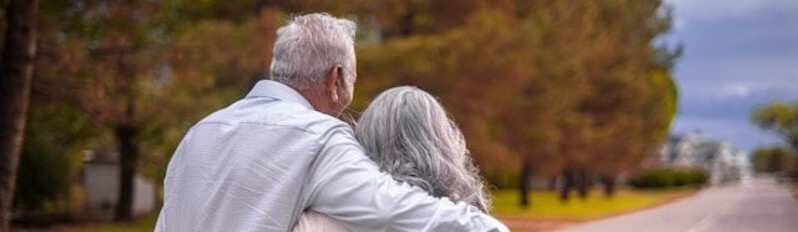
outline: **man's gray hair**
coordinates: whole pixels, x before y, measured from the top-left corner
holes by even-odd
[[[455,201],[463,201],[473,205],[485,212],[489,210],[491,204],[484,183],[472,161],[467,149],[464,137],[457,126],[448,116],[441,104],[431,95],[417,88],[405,86],[390,89],[382,93],[370,104],[361,117],[356,128],[356,137],[368,154],[381,168],[398,180],[423,189],[438,197],[448,197]]]
[[[277,30],[277,37],[273,49],[273,57],[270,67],[270,78],[298,89],[305,89],[320,84],[335,65],[341,65],[346,73],[354,66],[354,39],[357,27],[353,21],[333,17],[325,13],[315,13],[295,17],[284,26]],[[348,72],[345,77],[349,76]]]

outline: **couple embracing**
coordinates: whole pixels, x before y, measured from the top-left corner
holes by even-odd
[[[428,93],[413,87],[396,87],[381,93],[364,112],[354,128],[337,118],[352,100],[357,79],[354,40],[356,26],[354,22],[322,14],[311,14],[296,17],[278,30],[270,70],[270,80],[260,80],[244,98],[204,118],[189,130],[178,147],[169,164],[164,182],[165,200],[155,230],[164,232],[195,231],[508,231],[506,227],[487,214],[490,204],[488,193],[469,156],[463,135],[436,99]]]

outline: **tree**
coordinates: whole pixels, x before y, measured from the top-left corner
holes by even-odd
[[[549,2],[503,1],[495,6],[478,4],[479,10],[458,12],[457,23],[430,20],[427,24],[411,23],[409,34],[394,31],[389,33],[390,40],[362,44],[359,48],[360,74],[372,78],[359,83],[355,105],[362,107],[369,97],[390,86],[400,84],[417,85],[440,97],[464,130],[473,154],[483,170],[518,173],[521,204],[527,206],[530,175],[553,176],[564,174],[565,183],[562,193],[565,198],[572,186],[579,188],[581,196],[586,196],[589,182],[596,173],[612,179],[621,172],[635,169],[645,155],[658,148],[667,133],[675,108],[675,88],[668,74],[668,68],[657,64],[664,59],[657,52],[669,52],[652,45],[655,37],[666,31],[669,18],[657,13],[661,1],[627,4],[622,1],[561,1]],[[420,10],[411,16],[419,19],[437,17],[439,13]],[[384,25],[387,21],[379,21],[377,28],[404,28],[408,25]]]
[[[654,39],[668,30],[670,23],[669,13],[661,14],[663,7],[661,1],[638,1],[634,2],[612,1],[594,1],[586,4],[583,15],[593,19],[582,23],[584,29],[581,33],[588,38],[579,49],[585,53],[575,53],[581,68],[573,71],[578,75],[584,75],[589,87],[583,90],[584,96],[579,99],[574,111],[577,124],[568,124],[583,137],[584,147],[577,153],[589,153],[586,157],[582,155],[575,156],[571,166],[575,168],[578,189],[581,197],[586,196],[594,175],[599,175],[601,180],[605,185],[605,193],[609,196],[613,194],[615,177],[622,172],[632,172],[639,167],[644,157],[657,151],[666,138],[675,110],[676,88],[669,76],[672,60],[678,57],[678,51],[660,47],[654,47]]]
[[[31,82],[33,76],[36,51],[36,20],[38,12],[38,0],[11,0],[6,8],[6,26],[3,45],[2,60],[0,64],[0,109],[0,231],[9,231],[13,207],[12,203],[15,190],[16,177],[20,154],[22,148],[28,108]]]
[[[14,205],[15,213],[21,221],[32,220],[36,222],[43,222],[48,220],[50,215],[62,215],[79,206],[80,202],[72,202],[75,191],[71,191],[82,160],[81,152],[85,150],[89,144],[103,141],[96,128],[86,117],[83,113],[65,104],[60,104],[52,99],[46,99],[44,94],[38,93],[41,89],[35,86],[32,90],[28,121],[25,134],[24,144],[18,170],[16,191],[14,195]]]
[[[754,123],[761,128],[775,132],[787,144],[798,154],[798,103],[791,104],[783,102],[775,102],[767,105],[761,106],[754,110],[752,119]]]
[[[770,173],[780,173],[788,175],[792,175],[796,172],[798,159],[791,149],[780,147],[767,147],[763,148],[759,148],[754,151],[752,158],[752,162],[754,166],[754,170],[757,172]]]
[[[240,1],[219,7],[216,1],[198,3],[175,0],[167,1],[118,1],[103,0],[87,2],[79,6],[57,1],[46,4],[51,13],[46,24],[47,40],[42,42],[45,54],[38,64],[42,71],[37,76],[37,86],[43,89],[39,94],[83,112],[111,140],[121,157],[120,193],[116,211],[116,220],[129,220],[132,216],[133,177],[139,173],[157,180],[163,177],[165,164],[186,130],[203,116],[242,96],[263,74],[268,60],[276,26],[284,22],[285,14],[266,5],[252,9],[256,1]],[[94,144],[93,149],[110,149],[107,144]]]
[[[116,207],[116,220],[128,220],[132,218],[132,209],[134,178],[138,169],[141,152],[139,141],[147,123],[159,117],[161,103],[152,99],[166,83],[163,53],[170,29],[170,25],[175,19],[176,1],[87,1],[77,5],[66,2],[48,2],[48,9],[53,12],[47,16],[45,33],[48,33],[42,64],[45,64],[41,84],[53,87],[63,103],[69,104],[85,112],[94,123],[108,128],[115,141],[120,160],[119,196]]]
[[[619,0],[583,1],[492,1],[398,0],[376,1],[360,0],[344,3],[316,0],[290,1],[127,1],[93,0],[76,7],[68,1],[54,1],[48,31],[43,68],[43,85],[60,87],[56,93],[72,106],[82,110],[99,125],[112,133],[125,164],[123,187],[144,162],[157,163],[158,154],[170,154],[187,127],[199,117],[239,97],[264,73],[275,30],[291,12],[325,11],[359,21],[358,47],[359,73],[364,78],[358,84],[354,108],[361,108],[380,91],[395,85],[416,85],[438,96],[464,131],[471,153],[484,172],[517,174],[521,190],[520,203],[528,205],[529,178],[533,175],[549,177],[564,176],[565,184],[561,194],[566,198],[574,187],[585,197],[590,180],[601,175],[609,187],[617,174],[635,170],[642,157],[656,149],[666,134],[675,108],[675,88],[669,75],[672,57],[670,52],[654,46],[653,39],[665,31],[670,18],[660,13],[661,0],[631,1]],[[118,218],[123,219],[129,197],[121,196]],[[127,187],[119,192],[128,193],[133,189]],[[445,5],[450,11],[437,10]]]

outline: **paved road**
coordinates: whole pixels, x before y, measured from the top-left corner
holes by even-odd
[[[775,180],[767,178],[757,178],[730,185],[703,190],[694,196],[663,206],[630,214],[568,227],[563,230],[569,232],[598,231],[627,231],[674,232],[745,232],[749,231],[758,232],[798,232],[798,204],[792,197],[787,187],[779,185]]]

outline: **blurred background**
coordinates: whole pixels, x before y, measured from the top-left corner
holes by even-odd
[[[355,118],[380,91],[399,85],[415,85],[438,97],[465,133],[470,152],[494,194],[493,213],[516,231],[542,231],[577,228],[587,231],[620,231],[611,227],[584,227],[623,214],[643,215],[654,206],[677,207],[675,202],[694,201],[699,205],[719,199],[740,206],[721,213],[684,208],[685,228],[662,231],[685,231],[699,224],[703,231],[721,231],[723,219],[732,220],[741,207],[758,214],[741,221],[771,232],[796,227],[798,191],[793,185],[798,177],[798,30],[798,2],[792,0],[730,1],[645,0],[543,1],[521,0],[359,0],[337,1],[313,0],[119,0],[2,0],[2,111],[0,193],[3,227],[16,231],[151,231],[163,200],[162,183],[167,163],[185,131],[202,117],[243,97],[255,82],[266,77],[276,30],[295,14],[326,12],[358,22],[357,51],[359,80],[351,113]],[[678,225],[644,224],[653,228]],[[759,212],[756,204],[771,210]]]

